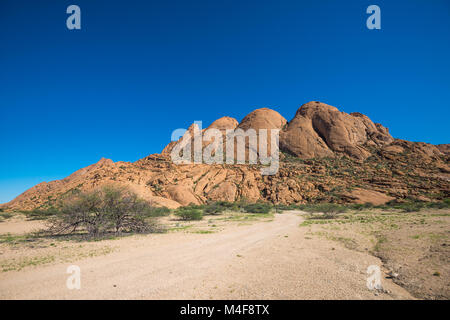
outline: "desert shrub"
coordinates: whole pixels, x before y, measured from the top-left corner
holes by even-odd
[[[50,219],[50,224],[47,231],[52,234],[72,233],[81,229],[87,231],[90,236],[98,236],[110,232],[118,234],[122,232],[143,232],[152,231],[155,226],[154,222],[149,217],[152,208],[145,200],[139,199],[137,195],[125,188],[111,187],[105,187],[105,188],[86,193],[81,193],[63,202],[57,214]]]
[[[270,212],[272,207],[270,204],[261,202],[256,202],[258,203],[251,203],[243,205],[243,209],[245,212],[252,213],[261,213],[266,214]]]
[[[321,215],[312,215],[311,214],[310,219],[333,219],[337,217],[337,214],[346,212],[349,209],[345,206],[333,203],[318,203],[316,204],[307,204],[299,205],[299,209],[312,214],[313,213],[324,213]]]
[[[10,218],[14,215],[12,213],[4,212],[0,211],[0,221],[2,221]]]
[[[218,201],[216,202],[211,202],[206,204],[203,209],[203,213],[206,215],[212,215],[221,213],[225,211],[229,211],[233,210],[234,211],[239,210],[239,206],[238,203],[234,203],[225,201]]]
[[[395,199],[388,202],[383,205],[379,206],[378,207],[385,210],[396,209],[400,210],[403,212],[417,212],[421,210],[421,209],[425,207],[425,203],[424,202],[414,201],[403,201],[401,202]]]
[[[197,208],[197,206],[188,206],[184,207],[180,207],[176,209],[174,214],[179,217],[183,220],[200,220],[203,218],[203,214],[201,209]]]
[[[392,207],[399,204],[400,202],[399,203],[397,199],[393,199],[395,200],[391,200],[387,202],[383,205],[382,206],[388,207]]]
[[[393,200],[389,201],[384,204],[376,206],[376,208],[379,208],[385,210],[393,209],[396,204],[397,206],[398,202],[396,200]]]
[[[147,225],[145,221],[146,217],[150,216],[152,207],[147,202],[141,199],[134,193],[123,188],[111,187],[104,187],[99,195],[101,202],[99,210],[106,217],[106,226],[109,228],[113,228],[116,233],[119,233],[124,230],[131,231],[135,231],[139,232],[144,231]]]
[[[443,209],[450,208],[450,198],[446,198],[439,202],[433,202],[427,203],[426,207],[427,206],[429,208],[439,209]]]
[[[282,204],[278,204],[274,206],[276,212],[279,212],[291,210],[295,210],[299,208],[299,206],[295,204],[288,204],[290,205]]]
[[[99,235],[108,229],[106,215],[101,208],[102,199],[99,191],[95,191],[88,193],[82,193],[77,197],[66,200],[62,205],[59,214],[51,219],[48,231],[52,234],[72,233],[83,228],[91,235]]]
[[[50,208],[38,208],[28,211],[22,211],[22,212],[26,217],[29,220],[45,220],[50,218],[54,216],[59,212],[57,208],[53,207],[48,207]]]
[[[417,212],[421,210],[421,209],[425,207],[425,204],[421,202],[406,202],[408,203],[404,203],[397,206],[397,208],[402,210],[404,212]]]
[[[215,203],[211,203],[206,206],[205,207],[203,211],[205,215],[210,215],[219,214],[226,210],[225,209],[225,208]]]
[[[148,216],[155,217],[166,216],[170,214],[171,212],[171,210],[169,208],[165,207],[152,207],[148,212]]]
[[[197,204],[191,203],[188,205],[181,208],[185,208],[196,209],[202,211],[203,211],[206,205],[204,204]]]
[[[372,208],[374,207],[372,203],[368,202],[367,202],[363,204],[351,204],[347,205],[348,208],[353,210],[357,210],[359,211]]]
[[[450,198],[446,198],[441,201],[433,202],[426,202],[414,200],[406,201],[402,201],[394,200],[390,201],[383,205],[377,207],[384,210],[397,209],[403,212],[417,212],[423,209],[429,208],[436,209],[441,209],[450,208]]]

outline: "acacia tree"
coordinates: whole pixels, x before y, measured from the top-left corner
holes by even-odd
[[[150,231],[154,225],[151,212],[151,207],[149,203],[141,199],[134,193],[126,188],[122,187],[107,186],[99,190],[79,194],[63,201],[58,212],[50,221],[48,231],[52,234],[72,233],[78,230],[82,229],[87,231],[89,235],[96,236],[109,232],[115,232],[117,235],[124,231],[133,232],[143,232]]]
[[[103,190],[103,210],[108,222],[110,223],[110,227],[113,228],[116,233],[120,233],[125,230],[140,232],[146,231],[148,227],[146,220],[151,214],[151,206],[145,201],[141,199],[134,193],[124,188],[110,187],[105,187]]]

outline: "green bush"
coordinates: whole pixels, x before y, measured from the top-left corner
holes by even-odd
[[[450,198],[446,198],[442,201],[438,202],[433,202],[427,203],[427,207],[429,208],[442,209],[450,208]]]
[[[206,215],[210,215],[219,214],[225,211],[235,211],[239,210],[239,206],[238,203],[234,203],[225,201],[218,201],[216,202],[211,202],[206,204],[203,209],[203,213]]]
[[[384,210],[397,209],[403,212],[417,212],[423,209],[429,208],[434,209],[441,209],[450,208],[450,198],[446,198],[441,201],[435,202],[426,202],[414,200],[406,201],[402,201],[394,200],[390,201],[383,205],[378,206],[376,207]]]
[[[203,211],[205,215],[213,215],[222,213],[226,209],[221,206],[214,203],[213,204],[209,204],[206,206],[205,207]]]
[[[397,209],[402,211],[403,212],[416,212],[421,210],[425,205],[423,202],[416,202],[412,201],[404,202],[400,202],[396,200],[392,200],[380,206],[379,207],[385,210],[393,209]]]
[[[196,208],[196,206],[188,206],[184,207],[180,207],[176,209],[174,214],[179,217],[183,220],[200,220],[203,218],[203,214],[201,209]]]
[[[403,204],[402,204],[397,207],[400,209],[404,212],[417,212],[421,210],[421,209],[425,207],[425,204],[420,202],[411,202]]]
[[[169,208],[165,207],[153,207],[147,212],[148,216],[153,217],[167,216],[168,215],[172,212],[171,211]]]
[[[252,213],[259,213],[266,214],[270,212],[272,207],[270,204],[266,203],[259,202],[257,203],[252,203],[243,205],[243,209],[245,212]]]
[[[347,205],[348,208],[353,210],[357,210],[359,211],[372,208],[374,207],[372,203],[367,202],[363,204],[351,204]]]

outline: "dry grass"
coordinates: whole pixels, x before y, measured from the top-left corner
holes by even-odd
[[[363,211],[352,211],[337,215],[334,219],[311,219],[310,215],[305,215],[307,219],[301,224],[302,229],[307,227],[310,235],[322,237],[342,243],[345,247],[360,251],[369,252],[377,257],[381,258],[388,271],[396,275],[393,280],[404,287],[418,298],[431,299],[450,299],[450,210],[446,209],[423,209],[418,212],[407,212],[401,209],[382,210],[376,209]]]

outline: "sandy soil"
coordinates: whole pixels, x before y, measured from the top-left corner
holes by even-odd
[[[384,292],[369,291],[366,286],[366,270],[369,265],[381,265],[381,261],[368,253],[352,250],[334,241],[320,237],[310,237],[308,228],[298,227],[303,220],[296,211],[273,215],[273,219],[228,222],[218,225],[213,233],[188,232],[181,227],[181,231],[141,236],[133,236],[115,240],[108,240],[83,244],[83,251],[107,246],[114,249],[100,254],[94,254],[90,257],[78,256],[74,250],[79,244],[64,245],[57,243],[56,248],[43,246],[43,250],[65,250],[74,254],[65,261],[52,260],[47,263],[27,266],[20,270],[11,270],[0,273],[0,299],[243,299],[412,299],[411,294],[388,279],[382,279]],[[81,267],[81,290],[70,290],[66,288],[67,267],[73,264]],[[0,249],[6,259],[16,258],[14,249],[3,245]],[[218,218],[214,221],[203,221],[203,226],[216,227],[216,222],[223,221]]]
[[[403,212],[396,210],[389,211],[373,210],[347,213],[330,220],[310,219],[303,222],[302,227],[308,230],[308,234],[312,237],[320,237],[338,242],[350,249],[369,253],[381,259],[386,270],[395,283],[399,284],[415,297],[423,299],[450,299],[450,209],[429,209],[416,212]]]
[[[24,221],[25,217],[22,215],[17,215],[4,222],[0,222],[0,234],[8,234],[6,233],[15,234],[21,234],[33,232],[43,228],[44,227],[44,223],[38,220],[32,221]]]

